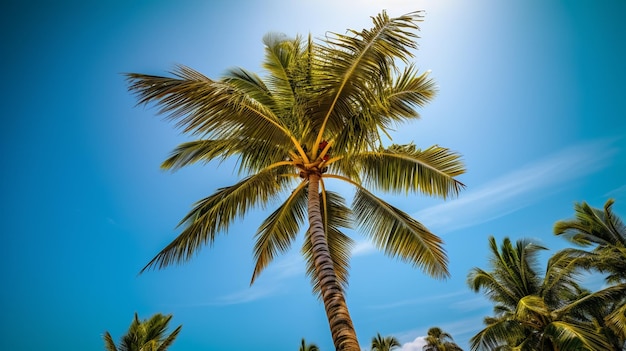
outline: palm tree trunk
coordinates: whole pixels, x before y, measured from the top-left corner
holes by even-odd
[[[332,259],[331,258],[324,229],[320,207],[319,185],[320,175],[314,173],[309,175],[308,200],[308,213],[314,262],[316,272],[320,285],[322,297],[330,327],[332,338],[337,351],[359,351],[360,349],[353,324],[350,317],[343,290],[337,280]]]

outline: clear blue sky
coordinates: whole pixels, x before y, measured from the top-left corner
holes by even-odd
[[[462,153],[469,172],[460,179],[468,186],[458,199],[447,201],[418,197],[388,199],[429,226],[445,240],[452,277],[439,282],[404,264],[376,252],[355,232],[359,245],[353,256],[348,302],[361,344],[367,348],[375,333],[398,336],[406,351],[419,350],[414,340],[436,325],[449,332],[462,347],[481,328],[482,318],[491,314],[491,306],[479,295],[470,292],[464,281],[470,268],[487,266],[487,237],[534,238],[554,251],[568,244],[552,235],[553,222],[573,216],[573,202],[584,200],[599,208],[610,196],[616,199],[615,211],[626,218],[626,28],[623,23],[626,2],[619,0],[585,1],[499,0],[385,1],[31,1],[8,0],[0,11],[2,86],[2,208],[0,316],[0,350],[103,350],[102,333],[108,329],[116,340],[125,332],[136,310],[144,319],[157,312],[174,314],[172,327],[183,323],[183,330],[171,350],[296,350],[302,336],[326,350],[333,349],[322,305],[311,293],[297,249],[277,259],[252,287],[248,286],[252,270],[252,237],[265,213],[253,213],[188,264],[138,275],[139,270],[177,234],[175,226],[195,201],[236,180],[232,167],[193,167],[173,174],[160,171],[159,164],[184,137],[154,113],[157,109],[136,107],[121,72],[163,74],[181,62],[215,78],[234,65],[258,71],[263,53],[261,38],[267,31],[323,36],[326,32],[370,27],[370,17],[385,8],[392,17],[420,9],[427,10],[415,63],[422,69],[431,69],[441,91],[432,104],[420,111],[423,119],[394,133],[396,143],[413,141],[422,148],[436,143]],[[588,277],[589,284],[598,284],[598,277]]]

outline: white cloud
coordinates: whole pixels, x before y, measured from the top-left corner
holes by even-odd
[[[423,351],[423,347],[426,345],[425,336],[419,336],[412,341],[407,343],[403,344],[399,350],[402,351]]]
[[[352,249],[351,253],[354,258],[354,256],[365,255],[376,251],[376,248],[368,241],[360,241],[362,242],[357,242],[355,246]]]
[[[539,201],[541,195],[556,191],[561,184],[587,175],[605,167],[611,157],[616,153],[616,149],[611,147],[611,140],[597,140],[567,148],[484,184],[476,189],[461,194],[459,198],[418,212],[412,215],[430,228],[435,228],[439,231],[451,231],[487,222],[511,213],[528,206],[534,202]]]

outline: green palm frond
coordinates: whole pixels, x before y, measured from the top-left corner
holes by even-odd
[[[517,302],[519,301],[519,297],[514,293],[510,287],[493,274],[482,269],[474,267],[468,275],[467,281],[471,289],[475,292],[479,292],[480,290],[484,290],[485,295],[492,301],[500,303],[504,305],[495,305],[500,308],[495,312],[510,311],[512,306],[516,306]]]
[[[163,340],[161,342],[158,348],[157,347],[157,351],[166,351],[174,342],[178,335],[182,329],[182,325],[180,325],[170,334]]]
[[[171,152],[169,157],[160,165],[162,169],[175,171],[181,168],[200,162],[204,164],[214,160],[223,161],[234,156],[238,156],[236,161],[239,165],[239,174],[248,175],[269,168],[277,169],[277,174],[295,173],[295,168],[289,160],[289,153],[276,147],[272,153],[266,153],[265,149],[267,142],[247,138],[249,139],[231,139],[213,140],[203,139],[186,142],[180,144]]]
[[[550,311],[544,300],[540,296],[530,295],[522,298],[518,303],[515,315],[515,319],[522,322],[526,325],[539,329],[548,324],[550,316]]]
[[[494,320],[470,339],[470,349],[474,351],[479,350],[493,350],[505,345],[517,345],[524,335],[525,330],[521,324],[513,320],[502,319],[500,320]]]
[[[437,90],[434,80],[428,78],[429,72],[418,74],[416,67],[412,64],[406,67],[397,78],[393,85],[383,91],[384,99],[380,99],[384,102],[385,115],[389,118],[395,121],[401,121],[406,118],[417,118],[420,116],[415,109],[416,106],[423,107],[434,98]]]
[[[618,335],[621,340],[626,340],[626,298],[621,300],[621,305],[613,310],[609,315],[605,317],[605,321],[610,327],[616,335]]]
[[[576,324],[569,323],[562,321],[555,321],[546,327],[543,337],[551,340],[552,343],[558,345],[558,350],[581,350],[604,351],[612,349],[612,345],[590,325]]]
[[[421,192],[428,195],[440,196],[444,198],[457,195],[464,185],[454,178],[466,172],[459,154],[438,146],[433,146],[424,150],[418,149],[413,144],[401,145],[395,145],[372,152],[363,153],[352,156],[349,161],[353,162],[361,170],[363,182],[365,186],[388,192]]]
[[[291,244],[299,232],[301,227],[305,221],[307,216],[307,200],[306,183],[302,182],[291,194],[282,205],[269,216],[264,221],[257,232],[254,249],[254,257],[256,262],[250,284],[253,284],[255,280],[262,271],[274,258],[279,253],[284,252],[290,248]]]
[[[265,59],[263,62],[263,67],[268,73],[268,81],[272,91],[276,98],[283,100],[285,106],[294,105],[296,98],[296,93],[295,89],[297,82],[294,81],[298,74],[297,68],[300,63],[303,52],[300,37],[290,40],[284,34],[274,33],[268,33],[263,38],[263,42],[265,46]]]
[[[197,202],[192,210],[180,221],[179,226],[184,226],[184,230],[143,268],[141,272],[154,267],[163,268],[174,263],[181,263],[188,260],[206,244],[211,244],[218,233],[226,231],[235,218],[244,216],[247,210],[256,205],[262,205],[266,203],[280,191],[279,181],[271,171],[267,171],[245,178],[234,185],[219,189],[212,195]]]
[[[499,251],[494,237],[490,237],[490,247],[492,254],[490,261],[495,276],[510,287],[511,291],[515,293],[516,303],[523,297],[537,293],[540,289],[541,283],[537,273],[538,269],[538,251],[548,249],[524,239],[517,240],[514,246],[509,238],[504,238]]]
[[[126,76],[130,84],[129,89],[139,97],[139,104],[146,104],[154,102],[161,107],[159,113],[168,114],[169,118],[177,121],[177,126],[183,128],[183,132],[193,135],[199,135],[211,139],[221,139],[248,138],[271,141],[266,147],[269,153],[276,145],[285,145],[295,142],[291,134],[269,108],[238,89],[226,80],[214,81],[188,67],[181,66],[173,72],[174,78],[131,73]]]
[[[325,39],[326,45],[317,47],[316,57],[320,60],[317,64],[319,74],[317,78],[320,88],[324,89],[319,100],[310,103],[319,104],[319,114],[312,119],[314,130],[318,130],[317,144],[321,141],[324,134],[335,135],[343,130],[348,119],[356,115],[373,101],[376,101],[376,93],[381,90],[380,83],[377,87],[376,82],[386,82],[396,59],[406,60],[413,55],[410,50],[416,48],[414,31],[418,29],[416,22],[421,20],[421,13],[417,12],[395,18],[391,18],[383,12],[372,19],[374,26],[369,30],[365,29],[359,32],[351,30],[348,35],[334,33]],[[372,125],[368,128],[375,130],[377,125]]]
[[[578,269],[580,266],[580,256],[578,256],[571,250],[561,250],[553,255],[548,261],[547,265],[546,274],[541,289],[541,296],[553,306],[560,306],[568,302],[572,299],[576,299],[581,289],[577,280],[580,275]]]
[[[349,274],[349,262],[351,250],[355,242],[341,230],[345,228],[351,228],[351,221],[352,211],[346,206],[345,201],[338,193],[326,191],[320,194],[320,206],[330,255],[334,265],[334,270],[337,277],[338,281],[343,288],[347,287]],[[306,262],[306,270],[307,274],[311,279],[314,293],[320,297],[321,292],[315,269],[313,254],[309,230],[305,235],[303,246],[301,250]]]
[[[585,202],[575,204],[575,219],[560,221],[555,224],[553,232],[557,235],[562,235],[567,239],[578,245],[587,246],[594,244],[602,246],[610,245],[626,247],[626,227],[620,219],[612,213],[613,199],[609,199],[606,203],[603,210],[593,208]]]
[[[105,347],[107,351],[118,351],[118,350],[113,339],[111,335],[108,331],[106,331],[103,336],[103,337],[105,343]]]
[[[352,208],[355,215],[355,221],[364,234],[371,238],[375,246],[383,250],[389,257],[397,257],[422,269],[428,274],[437,278],[443,278],[448,276],[446,253],[442,246],[443,242],[440,238],[432,233],[420,223],[405,213],[382,200],[363,188],[357,188]]]
[[[237,90],[263,105],[268,107],[274,111],[276,102],[273,95],[273,91],[268,88],[263,80],[255,73],[239,67],[228,69],[223,78],[224,81],[233,87],[233,89]]]
[[[554,311],[556,314],[561,315],[567,314],[574,310],[583,311],[591,311],[600,309],[604,306],[614,301],[621,301],[626,295],[626,283],[623,283],[605,288],[575,300],[569,304]]]

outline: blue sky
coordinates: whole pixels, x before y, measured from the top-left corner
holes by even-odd
[[[354,232],[358,245],[353,255],[348,301],[360,341],[366,349],[375,333],[399,337],[405,351],[419,350],[419,339],[432,325],[444,328],[464,348],[491,310],[489,303],[466,287],[465,279],[471,267],[487,265],[487,237],[533,238],[552,249],[545,257],[568,244],[552,235],[553,222],[573,216],[573,202],[586,201],[599,208],[610,197],[616,199],[615,212],[626,217],[626,88],[626,27],[622,26],[626,3],[620,0],[588,2],[521,0],[504,2],[495,0],[389,1],[66,1],[60,2],[10,0],[0,12],[3,122],[1,143],[4,154],[1,188],[3,230],[1,249],[0,350],[103,350],[102,333],[108,329],[117,341],[127,328],[135,311],[144,319],[157,312],[174,314],[173,326],[183,324],[182,332],[171,350],[296,350],[302,336],[326,350],[333,349],[322,304],[312,295],[297,248],[276,260],[251,288],[253,234],[266,212],[253,212],[188,264],[138,275],[139,270],[177,234],[175,226],[197,200],[237,180],[232,165],[191,167],[172,174],[160,171],[159,164],[185,137],[155,114],[156,109],[135,106],[121,72],[164,74],[180,62],[215,78],[233,65],[259,71],[263,52],[261,37],[271,31],[322,37],[326,31],[368,28],[371,17],[385,8],[392,17],[416,10],[426,10],[415,61],[422,70],[430,69],[441,90],[433,103],[421,110],[422,120],[399,129],[393,136],[397,143],[413,141],[422,148],[436,143],[461,152],[469,170],[461,179],[468,187],[457,199],[445,201],[422,197],[385,197],[430,227],[445,240],[452,278],[437,282],[408,265],[381,255]],[[598,284],[600,278],[591,276],[588,284]]]

